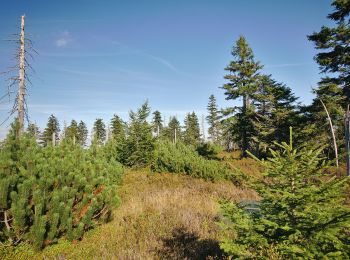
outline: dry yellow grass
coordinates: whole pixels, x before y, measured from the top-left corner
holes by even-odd
[[[125,175],[123,184],[119,189],[122,200],[122,205],[114,211],[114,217],[112,221],[87,233],[83,240],[75,244],[69,242],[62,239],[58,244],[45,248],[42,252],[36,253],[28,245],[23,245],[14,250],[5,251],[6,255],[5,259],[202,259],[209,258],[214,259],[223,257],[218,245],[219,231],[216,222],[220,216],[218,200],[224,198],[238,201],[248,199],[257,199],[257,194],[251,190],[239,188],[228,182],[213,183],[185,176],[170,174],[156,174],[145,171],[130,171]]]

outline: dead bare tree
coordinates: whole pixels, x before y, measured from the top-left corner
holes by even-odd
[[[12,107],[7,117],[0,125],[4,124],[8,119],[12,116],[17,113],[18,120],[19,124],[19,133],[23,132],[24,128],[24,124],[25,118],[29,122],[28,112],[26,99],[27,93],[27,83],[31,84],[28,74],[28,70],[34,71],[29,62],[29,59],[33,59],[32,52],[37,53],[32,46],[32,42],[25,34],[25,15],[21,15],[21,25],[19,34],[12,34],[16,37],[13,39],[6,40],[15,43],[19,46],[18,47],[14,56],[16,63],[14,66],[10,67],[7,71],[2,73],[3,74],[7,75],[7,88],[6,92],[0,99],[2,100],[8,97],[10,103],[13,95],[16,93],[16,95],[13,101]]]
[[[325,106],[324,102],[320,99],[320,101],[322,104],[326,112],[330,127],[333,141],[334,148],[335,152],[336,161],[336,165],[337,169],[339,167],[338,154],[338,150],[336,140],[335,134],[331,118],[326,106]]]

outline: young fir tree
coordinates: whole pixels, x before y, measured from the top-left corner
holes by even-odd
[[[156,112],[153,112],[153,119],[152,124],[153,132],[157,134],[156,135],[158,138],[161,134],[163,129],[163,121],[161,115],[162,114],[158,111],[154,111]]]
[[[47,145],[52,144],[53,137],[55,138],[55,142],[57,142],[59,139],[59,133],[60,129],[58,120],[57,119],[54,115],[51,115],[48,120],[48,122],[46,128],[45,127],[44,131],[41,136],[41,141],[44,146],[49,146]]]
[[[94,123],[93,130],[93,136],[94,140],[96,140],[99,144],[103,144],[106,138],[106,128],[104,123],[102,119],[101,118],[97,118]]]
[[[167,127],[164,130],[164,136],[172,142],[174,143],[182,139],[182,133],[180,123],[176,117],[174,116],[172,117],[170,117],[169,123]]]
[[[316,49],[321,51],[315,57],[315,59],[319,65],[320,68],[323,73],[327,73],[328,76],[322,79],[321,83],[326,83],[326,86],[332,86],[331,82],[341,87],[346,98],[346,102],[349,103],[350,99],[350,50],[349,46],[350,24],[349,20],[350,10],[350,1],[346,0],[334,0],[332,5],[335,9],[333,13],[329,14],[327,17],[336,23],[334,27],[323,26],[319,32],[315,32],[307,38],[314,42]]]
[[[278,144],[280,150],[271,150],[272,157],[265,161],[260,161],[265,170],[264,178],[255,183],[254,187],[262,200],[254,203],[234,203],[226,202],[222,204],[225,219],[221,224],[224,229],[224,238],[221,244],[222,249],[234,258],[247,259],[350,259],[350,241],[349,237],[350,225],[350,208],[344,204],[346,197],[346,191],[349,186],[349,177],[340,178],[326,174],[327,163],[321,155],[321,149],[314,150],[307,147],[297,148],[292,147],[292,137],[289,143]]]
[[[210,94],[209,101],[207,108],[208,112],[208,117],[207,115],[206,119],[209,125],[208,132],[211,141],[216,144],[220,144],[221,131],[220,116],[217,105],[215,96]]]
[[[238,107],[238,113],[235,115],[237,123],[236,128],[236,132],[237,140],[243,152],[243,156],[246,156],[246,151],[250,149],[254,128],[252,120],[254,116],[254,110],[252,106],[252,96],[257,91],[259,84],[259,71],[262,67],[259,62],[254,61],[254,53],[243,36],[240,36],[235,45],[231,53],[234,59],[225,69],[230,73],[223,77],[229,81],[222,88],[225,90],[226,100],[235,100],[242,97],[243,101],[242,107]],[[236,113],[236,109],[232,111]]]
[[[86,124],[82,121],[80,121],[78,125],[77,133],[78,141],[77,139],[78,143],[82,146],[85,146],[86,144],[88,134],[88,130]]]
[[[152,160],[152,156],[154,148],[154,140],[152,134],[152,126],[146,121],[150,114],[150,108],[147,101],[135,112],[131,110],[129,114],[130,120],[128,131],[127,144],[125,153],[128,153],[127,160],[127,165],[132,166],[144,166]]]
[[[183,139],[185,143],[189,145],[196,146],[200,143],[200,137],[201,137],[200,133],[200,129],[197,115],[193,112],[187,114],[184,120],[184,127],[185,129],[183,135]]]
[[[29,135],[30,136],[36,139],[38,139],[40,135],[40,131],[38,126],[34,123],[29,123],[27,128],[27,132]]]

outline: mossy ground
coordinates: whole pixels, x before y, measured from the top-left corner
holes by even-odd
[[[26,244],[0,249],[0,259],[147,259],[210,259],[223,258],[223,254],[219,247],[219,228],[217,224],[220,214],[218,200],[223,199],[229,199],[238,201],[247,199],[252,200],[257,198],[257,194],[251,190],[239,188],[228,182],[219,182],[215,183],[176,174],[162,173],[151,173],[147,170],[129,170],[124,177],[123,184],[119,187],[119,192],[122,202],[121,206],[115,210],[111,221],[86,233],[82,241],[70,242],[64,239],[59,240],[58,244],[50,245],[40,252],[34,251],[31,246]]]

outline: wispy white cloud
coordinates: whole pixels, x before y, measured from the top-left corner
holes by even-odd
[[[72,38],[69,32],[69,30],[68,32],[67,30],[62,33],[60,33],[60,34],[56,40],[55,41],[55,45],[60,48],[65,47],[72,41]]]

